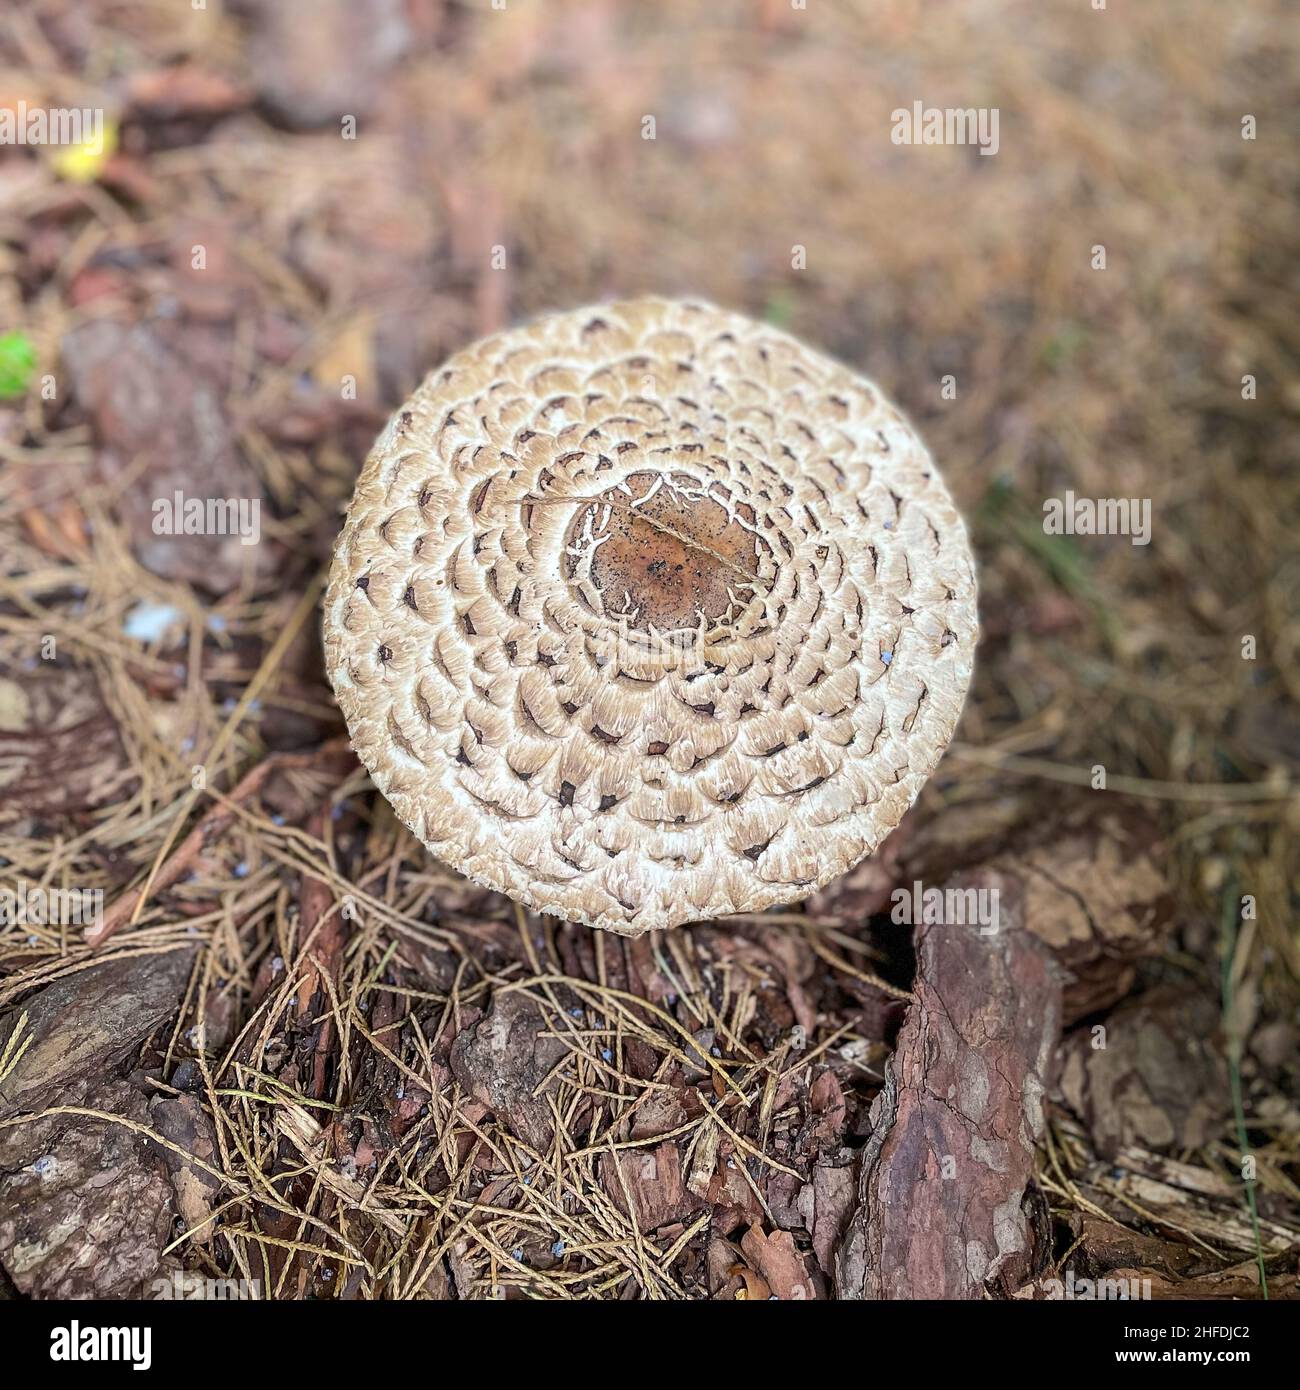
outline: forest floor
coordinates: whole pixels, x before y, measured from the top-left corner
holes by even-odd
[[[228,1278],[267,1298],[1052,1298],[1088,1279],[1138,1280],[1153,1297],[1296,1295],[1300,1253],[1300,788],[1300,458],[1293,84],[1299,38],[1282,1],[1160,0],[1138,6],[888,3],[456,3],[440,0],[240,0],[220,6],[10,0],[0,41],[0,106],[104,109],[106,152],[0,147],[0,866],[5,887],[101,891],[102,925],[0,924],[0,1296],[126,1295]],[[876,858],[802,905],[632,941],[535,915],[444,870],[396,820],[354,759],[320,663],[319,598],[333,540],[370,442],[427,369],[477,336],[544,310],[645,291],[705,297],[775,323],[871,375],[919,427],[969,523],[979,566],[982,645],[958,737],[913,810]],[[1009,928],[991,938],[892,921],[892,892],[918,883],[1000,889]],[[174,495],[258,499],[262,541],[154,535],[152,503]],[[891,111],[926,104],[999,110],[1000,150],[893,145]],[[1151,540],[1046,534],[1043,502],[1066,494],[1149,500]]]

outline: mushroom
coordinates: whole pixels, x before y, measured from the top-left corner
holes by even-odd
[[[645,298],[550,316],[472,344],[430,375],[387,425],[365,463],[334,556],[323,615],[327,669],[359,756],[397,814],[440,861],[538,911],[628,934],[801,899],[862,860],[898,823],[950,742],[970,679],[977,628],[974,566],[962,520],[918,435],[872,383],[774,328],[703,303]]]

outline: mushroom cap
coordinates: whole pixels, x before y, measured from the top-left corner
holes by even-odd
[[[801,899],[870,854],[907,811],[951,738],[970,679],[977,632],[975,571],[962,520],[918,435],[872,383],[776,329],[704,303],[645,298],[552,315],[472,344],[430,375],[387,425],[367,459],[336,548],[324,610],[325,663],[359,756],[398,815],[440,861],[536,910],[627,934]]]

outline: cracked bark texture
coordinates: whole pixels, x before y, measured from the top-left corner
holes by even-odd
[[[837,1260],[837,1295],[853,1299],[979,1299],[985,1283],[1007,1268],[1008,1275],[1027,1272],[1032,1250],[1022,1204],[1044,1120],[1043,1102],[1062,1019],[1061,977],[1048,948],[1025,928],[1022,883],[1012,874],[985,869],[953,877],[948,887],[1000,892],[1000,927],[984,936],[977,927],[924,924],[916,927],[916,1003],[910,1006],[871,1115],[873,1133],[863,1155],[858,1201]]]
[[[903,842],[898,879],[939,883],[956,870],[985,867],[1012,875],[1022,885],[1025,926],[1048,945],[1065,973],[1063,1007],[1067,1024],[1108,1008],[1131,992],[1140,961],[1159,954],[1173,921],[1173,897],[1167,870],[1168,851],[1155,822],[1138,808],[1097,798],[1095,794],[1046,799],[1039,793],[1001,794],[948,809]]]
[[[0,1047],[4,1046],[25,1016],[24,1036],[30,1043],[0,1087],[0,1117],[61,1103],[63,1089],[116,1067],[177,1010],[194,957],[194,949],[187,948],[158,955],[126,955],[71,971],[53,981],[0,1016]]]
[[[192,949],[161,954],[126,955],[75,970],[48,984],[0,1017],[0,1048],[23,1022],[23,1037],[32,1039],[0,1089],[0,1265],[22,1295],[36,1299],[141,1298],[159,1269],[175,1211],[164,1159],[141,1130],[152,1126],[144,1078],[138,1071],[125,1078],[104,1074],[120,1069],[142,1042],[176,1012],[193,958]],[[64,1106],[97,1113],[93,1115],[65,1113]]]
[[[1208,991],[1164,986],[1149,990],[1112,1012],[1105,1020],[1105,1045],[1101,1047],[1087,1025],[1069,1034],[1062,1044],[1059,1086],[1061,1099],[1083,1120],[1098,1152],[1109,1158],[1130,1144],[1170,1153],[1199,1149],[1217,1133],[1231,1111],[1227,1065],[1217,1038],[1221,1023],[1220,1004]]]
[[[150,1118],[144,1091],[134,1078],[73,1087],[65,1099],[107,1117],[103,1121],[78,1115],[37,1114],[28,1123],[0,1132],[0,1262],[20,1293],[33,1299],[142,1298],[159,1269],[173,1221],[172,1195],[164,1166],[146,1137],[111,1118],[116,1116],[134,1126],[148,1126]]]
[[[488,1013],[459,1035],[451,1052],[450,1067],[460,1085],[538,1151],[548,1148],[554,1134],[554,1120],[543,1084],[567,1050],[561,1040],[546,1036],[543,1014],[533,1001],[518,993],[497,994]]]

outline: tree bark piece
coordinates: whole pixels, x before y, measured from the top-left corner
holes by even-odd
[[[60,1103],[57,1098],[66,1087],[102,1071],[131,1052],[176,1011],[194,958],[193,947],[160,954],[126,956],[98,963],[55,980],[0,1018],[0,1051],[26,1014],[22,1037],[15,1042],[15,1048],[32,1038],[16,1065],[0,1085],[0,1116]]]
[[[76,1115],[38,1114],[28,1122],[0,1129],[0,1262],[22,1295],[39,1299],[138,1298],[147,1294],[149,1281],[157,1274],[173,1221],[172,1193],[162,1163],[147,1138],[123,1124]],[[148,1127],[150,1119],[144,1092],[130,1080],[111,1080],[80,1090],[75,1099],[85,1108],[124,1118],[135,1125]]]
[[[378,105],[391,71],[411,43],[411,30],[399,0],[261,0],[252,7],[252,80],[258,96],[277,119],[297,130],[336,124],[343,116],[365,117]]]
[[[89,812],[127,796],[139,780],[123,748],[116,726],[90,673],[67,665],[50,667],[36,662],[36,670],[21,672],[21,679],[0,678],[0,825],[18,834],[31,833],[34,822],[80,823]]]
[[[450,1066],[461,1086],[494,1113],[500,1123],[537,1150],[547,1148],[554,1134],[554,1123],[545,1092],[537,1090],[567,1049],[557,1038],[544,1036],[548,1025],[538,1005],[518,992],[497,993],[487,1014],[459,1035],[451,1051]]]
[[[117,489],[116,513],[140,563],[154,574],[222,595],[268,572],[272,563],[267,545],[246,544],[238,534],[185,533],[156,534],[154,504],[159,498],[171,503],[178,491],[187,499],[233,499],[261,505],[266,501],[261,481],[236,448],[219,393],[147,325],[129,326],[102,318],[74,329],[63,339],[63,357],[74,395],[92,419],[98,443],[96,469],[105,486]]]
[[[21,1293],[34,1298],[140,1297],[157,1271],[175,1214],[163,1159],[140,1130],[152,1126],[147,1100],[138,1078],[105,1078],[176,1012],[194,957],[193,948],[173,952],[118,957],[60,977],[0,1017],[0,1051],[22,1025],[13,1047],[26,1047],[0,1088],[0,1252],[0,1262]],[[59,1112],[65,1105],[125,1118],[130,1124]]]
[[[837,1268],[839,1297],[861,1299],[967,1299],[980,1297],[983,1285],[1012,1261],[1027,1269],[1030,1239],[1021,1204],[1032,1170],[1034,1146],[1043,1129],[1043,1100],[1061,1024],[1061,979],[1048,949],[1024,926],[1022,885],[1015,876],[991,870],[979,870],[951,879],[949,887],[1000,892],[999,930],[982,935],[978,927],[923,924],[916,929],[916,1003],[909,1007],[883,1089],[872,1107],[873,1134],[863,1158],[858,1207],[841,1248]]]
[[[1159,954],[1172,921],[1173,896],[1166,870],[1166,849],[1157,826],[1141,809],[1093,793],[1046,801],[1039,794],[999,795],[947,811],[913,834],[902,855],[902,883],[939,883],[960,868],[985,867],[1014,875],[1024,890],[1024,924],[1050,947],[1065,971],[1064,1016],[1067,1024],[1114,1005],[1132,990],[1138,960]]]
[[[1202,1147],[1218,1130],[1230,1111],[1227,1065],[1215,1040],[1220,1023],[1219,1003],[1205,991],[1164,986],[1145,992],[1113,1012],[1104,1022],[1104,1047],[1098,1030],[1085,1026],[1071,1033],[1063,1045],[1059,1090],[1067,1105],[1081,1118],[1099,1153],[1110,1158],[1126,1145],[1139,1145],[1151,1150],[1185,1151]]]
[[[170,1178],[176,1209],[192,1239],[201,1244],[208,1245],[213,1237],[212,1206],[221,1187],[218,1179],[173,1149],[163,1149],[161,1155]],[[210,1166],[216,1166],[220,1160],[212,1123],[197,1097],[183,1093],[177,1097],[155,1096],[150,1103],[150,1113],[154,1127],[163,1137]]]

